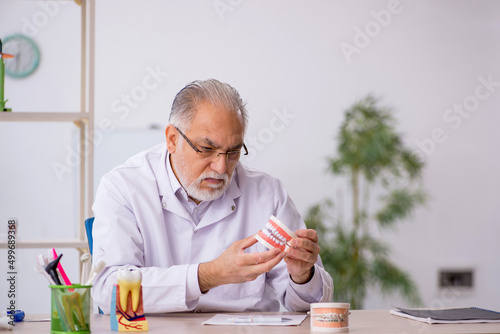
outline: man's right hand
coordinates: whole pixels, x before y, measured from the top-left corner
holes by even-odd
[[[253,235],[244,239],[235,242],[226,249],[219,257],[212,261],[200,264],[198,270],[198,274],[200,289],[203,293],[214,287],[225,284],[240,283],[254,280],[260,275],[269,271],[273,268],[285,257],[285,253],[277,248],[263,252],[245,253],[245,249],[255,244],[257,241]]]

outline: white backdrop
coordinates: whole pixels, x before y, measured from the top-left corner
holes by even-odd
[[[500,97],[500,3],[496,1],[381,1],[216,0],[174,1],[107,0],[98,2],[96,9],[96,130],[101,136],[96,141],[96,178],[133,153],[161,140],[173,97],[187,83],[196,79],[217,78],[234,86],[248,103],[250,121],[246,141],[252,153],[245,162],[282,179],[301,213],[325,197],[332,197],[346,184],[326,174],[326,158],[334,153],[336,136],[346,108],[368,93],[373,93],[395,109],[399,129],[408,145],[422,154],[426,162],[424,182],[430,197],[429,204],[393,231],[379,234],[392,245],[392,260],[411,273],[417,283],[425,305],[430,307],[475,306],[500,310],[499,220],[500,216],[500,151],[497,147]],[[48,204],[39,197],[49,197],[51,203],[62,203],[56,219],[45,220],[37,235],[48,237],[58,221],[71,221],[76,214],[76,173],[67,173],[60,181],[51,169],[52,161],[64,161],[76,139],[76,130],[56,128],[48,124],[42,131],[30,124],[0,124],[0,137],[2,157],[1,171],[0,220],[16,215],[25,226],[19,232],[28,235],[41,223],[39,214]],[[43,60],[37,72],[25,80],[7,79],[6,97],[14,111],[75,110],[78,105],[78,7],[71,2],[1,1],[0,6],[0,38],[12,32],[30,32],[41,47]],[[43,291],[45,282],[29,270],[35,251],[24,251],[18,263],[25,262],[18,286],[20,307],[33,312],[48,312],[48,302],[42,298],[32,301],[32,295]],[[474,288],[466,290],[438,288],[438,271],[444,268],[474,269]],[[396,297],[384,298],[373,290],[365,304],[365,308],[386,308],[403,303]],[[36,163],[35,171],[47,184],[41,192],[36,180],[27,182],[25,167]],[[69,236],[77,233],[70,227],[56,230]],[[0,255],[0,267],[6,262]]]

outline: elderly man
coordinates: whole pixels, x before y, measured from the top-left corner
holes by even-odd
[[[323,269],[319,256],[318,237],[316,231],[307,228],[280,181],[268,175],[245,166],[239,162],[241,155],[248,154],[243,140],[247,124],[247,111],[237,91],[227,84],[212,79],[192,82],[178,93],[173,103],[169,124],[166,129],[166,142],[136,155],[104,176],[100,183],[93,208],[95,215],[93,234],[94,242],[94,264],[103,259],[108,266],[97,279],[92,291],[93,299],[105,313],[109,313],[112,287],[116,282],[116,270],[123,268],[138,268],[142,274],[144,309],[147,313],[190,311],[203,312],[226,311],[278,311],[281,304],[290,311],[308,311],[310,302],[331,302],[333,291],[332,277]],[[286,252],[277,248],[268,250],[253,237],[266,223],[272,214],[295,232],[297,238],[292,239]]]

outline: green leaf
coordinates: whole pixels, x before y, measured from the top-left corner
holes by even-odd
[[[419,205],[423,204],[426,198],[425,194],[420,190],[411,190],[407,188],[393,189],[390,194],[382,198],[384,205],[376,214],[376,218],[380,225],[384,227],[392,226],[396,221],[409,217],[412,211]]]

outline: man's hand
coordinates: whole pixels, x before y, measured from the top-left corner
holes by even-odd
[[[312,229],[302,229],[295,232],[298,238],[295,238],[289,241],[290,248],[288,250],[285,259],[288,271],[290,274],[292,279],[295,283],[302,284],[308,282],[312,276],[311,268],[313,267],[317,260],[320,249],[318,242],[318,236],[316,231]]]
[[[224,251],[219,257],[212,261],[200,264],[198,270],[198,274],[200,289],[203,293],[219,285],[235,283],[241,283],[254,280],[260,275],[269,271],[277,265],[284,257],[286,254],[279,249],[274,249],[263,252],[249,253],[245,253],[244,250],[258,242],[253,235],[244,239],[235,242]]]

